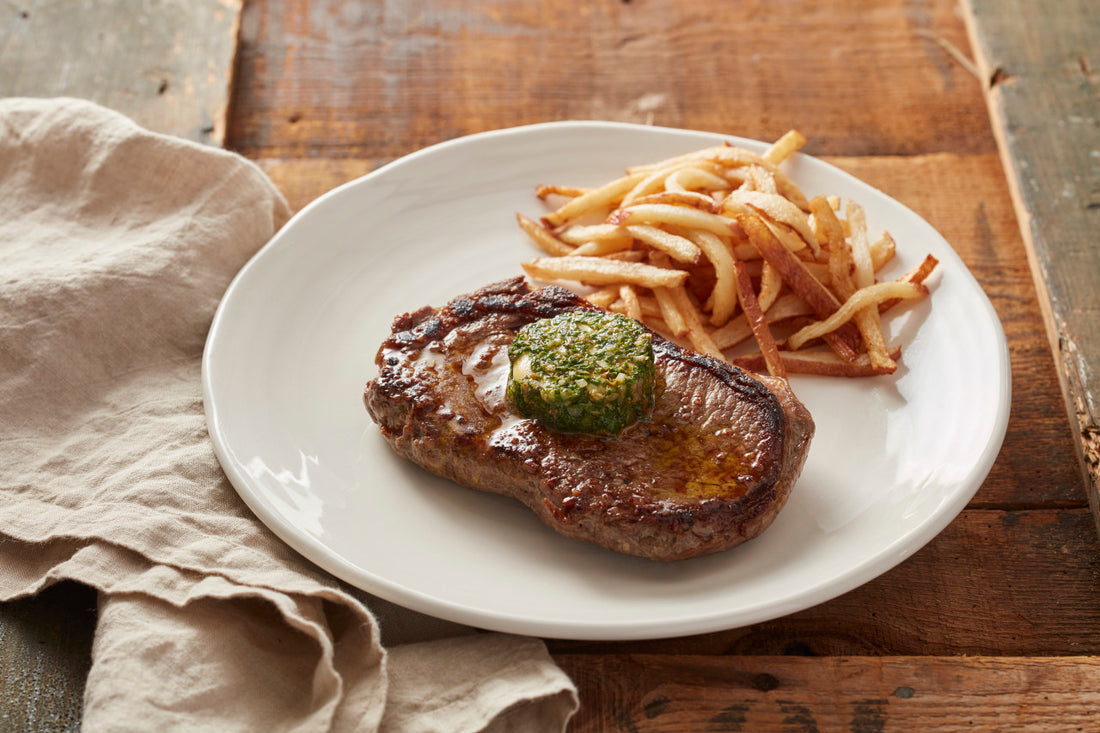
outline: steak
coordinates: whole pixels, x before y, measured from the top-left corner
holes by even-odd
[[[811,416],[783,380],[752,376],[736,367],[686,349],[653,334],[657,394],[651,416],[610,437],[557,432],[513,412],[505,397],[509,345],[519,328],[535,320],[593,306],[569,290],[554,285],[531,290],[521,276],[456,298],[442,308],[427,307],[397,317],[375,360],[380,374],[366,385],[364,399],[369,414],[396,452],[427,470],[465,486],[517,498],[556,532],[616,551],[655,560],[672,561],[726,550],[757,536],[768,527],[784,505],[804,465],[814,428]]]

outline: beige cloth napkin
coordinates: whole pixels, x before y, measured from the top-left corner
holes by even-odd
[[[0,99],[0,601],[31,595],[61,579],[74,579],[99,589],[99,613],[84,707],[85,730],[395,731],[562,730],[577,706],[576,690],[539,641],[436,624],[417,636],[423,620],[345,587],[285,547],[244,506],[220,470],[206,432],[200,383],[200,359],[213,311],[233,275],[289,217],[284,198],[256,166],[236,155],[145,131],[116,113],[79,100]],[[390,646],[381,617],[392,618],[395,639],[439,638]],[[376,602],[389,610],[372,614]]]

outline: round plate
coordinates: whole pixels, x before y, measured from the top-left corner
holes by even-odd
[[[655,638],[709,632],[775,618],[833,598],[889,570],[930,540],[960,512],[986,477],[1003,440],[1010,398],[1010,372],[1005,336],[991,304],[955,252],[930,226],[906,207],[826,163],[798,154],[783,166],[808,195],[835,194],[865,206],[872,237],[887,229],[898,242],[898,255],[883,278],[902,273],[930,253],[940,260],[931,298],[888,318],[891,340],[904,340],[902,365],[894,376],[866,379],[792,377],[793,388],[815,417],[817,431],[806,466],[785,509],[761,538],[721,554],[664,565],[559,537],[517,502],[435,478],[392,452],[367,414],[361,399],[365,382],[377,373],[373,359],[395,316],[521,273],[520,262],[539,255],[514,222],[516,211],[535,218],[547,209],[533,194],[537,183],[596,185],[619,175],[626,165],[653,161],[723,141],[762,152],[764,143],[696,132],[612,123],[574,122],[545,124],[474,135],[421,150],[320,197],[296,216],[241,271],[225,294],[210,331],[203,363],[203,382],[210,435],[225,471],[242,498],[268,527],[309,560],[354,586],[416,611],[487,629],[548,637],[587,639]]]

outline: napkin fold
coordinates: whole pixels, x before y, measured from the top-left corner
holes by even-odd
[[[98,588],[99,612],[84,705],[84,730],[397,731],[562,730],[577,707],[576,689],[538,640],[448,626],[444,637],[418,643],[405,626],[400,645],[385,646],[385,630],[370,607],[377,600],[345,586],[288,549],[249,512],[220,469],[206,431],[200,381],[201,354],[214,310],[234,274],[291,215],[283,196],[255,165],[237,155],[146,131],[116,112],[76,99],[0,99],[0,569],[0,601],[31,595],[62,579],[75,580]]]

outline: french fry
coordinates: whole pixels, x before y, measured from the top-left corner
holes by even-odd
[[[597,188],[589,190],[578,196],[571,199],[564,205],[543,217],[544,223],[551,227],[558,227],[565,223],[582,217],[589,212],[611,204],[632,188],[643,177],[642,173],[622,177]]]
[[[848,323],[859,310],[873,306],[877,307],[880,302],[892,299],[910,299],[926,297],[930,291],[921,283],[902,281],[889,281],[875,284],[857,290],[840,308],[827,318],[807,326],[788,337],[787,342],[791,348],[796,349],[809,340],[822,337]]]
[[[569,255],[573,252],[573,248],[559,239],[551,232],[538,223],[518,213],[516,217],[520,227],[537,246],[548,254],[555,256]]]
[[[803,211],[787,199],[779,195],[753,191],[738,190],[730,193],[723,201],[721,205],[722,210],[733,216],[742,214],[759,213],[774,222],[784,224],[794,229],[807,244],[813,242],[816,246],[816,239]]]
[[[643,314],[641,304],[635,288],[629,284],[623,284],[619,286],[619,296],[623,306],[623,314],[640,322],[643,322]]]
[[[877,376],[892,373],[893,369],[885,369],[873,366],[867,354],[862,354],[855,360],[850,362],[839,358],[832,351],[827,352],[780,352],[779,357],[788,373],[832,377],[855,378]],[[755,353],[734,358],[731,362],[743,369],[760,372],[767,368],[762,353]],[[900,348],[895,348],[891,353],[891,358],[895,365],[900,356]]]
[[[589,189],[585,188],[559,185],[540,185],[536,187],[536,194],[538,198],[544,200],[553,195],[557,195],[572,198],[585,194]]]
[[[733,269],[734,257],[730,246],[722,238],[710,231],[693,230],[685,235],[698,246],[713,267],[715,274],[715,282],[711,295],[711,325],[719,327],[725,324],[734,314],[737,304],[737,288],[736,279]]]
[[[764,315],[770,324],[778,323],[798,317],[812,315],[812,311],[799,297],[791,292],[780,297]],[[746,319],[741,318],[727,322],[724,326],[711,331],[710,335],[713,341],[724,351],[728,350],[742,343],[753,335]]]
[[[565,256],[539,258],[523,264],[523,268],[530,277],[542,280],[570,280],[593,285],[603,285],[629,283],[649,288],[670,287],[682,284],[687,278],[686,271],[665,269],[642,263],[616,260],[599,257],[587,257]]]
[[[678,339],[687,336],[689,330],[686,320],[680,310],[677,303],[672,294],[672,288],[666,287],[653,288],[653,293],[659,306],[662,318],[674,337]]]
[[[785,367],[780,358],[777,346],[763,313],[760,309],[743,263],[738,261],[734,265],[737,280],[740,303],[753,334],[763,355],[764,364],[769,374],[774,377],[786,379],[787,375]]]
[[[609,240],[625,240],[628,244],[632,241],[632,237],[620,227],[607,224],[597,224],[583,225],[575,224],[566,227],[555,233],[559,240],[568,244],[577,246],[596,241],[603,242]]]
[[[922,284],[931,274],[938,264],[938,260],[932,255],[927,255],[919,265],[898,279],[898,281]],[[880,314],[885,312],[902,301],[902,298],[892,298],[880,302],[878,306]]]
[[[766,262],[762,266],[760,291],[758,295],[758,301],[762,311],[767,312],[778,297],[783,284],[782,279],[778,271],[770,263]]]
[[[778,165],[804,146],[807,141],[803,134],[796,130],[790,130],[782,136],[764,153],[763,158],[774,165]]]
[[[637,240],[667,254],[672,258],[680,262],[691,264],[697,263],[702,254],[700,248],[690,240],[686,238],[652,225],[628,225],[624,228]]]
[[[699,229],[721,235],[729,235],[731,231],[729,219],[720,215],[702,211],[693,208],[664,204],[643,204],[616,209],[608,216],[607,223],[619,225],[639,224],[668,225],[687,228]]]
[[[845,209],[849,225],[852,257],[855,268],[854,277],[856,284],[862,291],[875,283],[875,269],[871,254],[864,210],[853,201],[848,201]],[[894,368],[894,363],[889,355],[882,332],[879,313],[876,302],[875,307],[862,308],[855,312],[853,319],[863,338],[866,350],[873,365],[880,368]]]
[[[881,237],[870,245],[871,256],[874,268],[876,272],[880,269],[894,257],[896,249],[896,245],[892,237],[889,233],[884,233]]]
[[[628,250],[633,246],[634,238],[626,233],[624,237],[618,238],[611,238],[595,239],[578,246],[569,253],[575,256],[600,256],[618,253]]]
[[[584,296],[585,300],[594,305],[601,308],[608,308],[619,296],[619,286],[615,285],[609,285],[594,291]]]
[[[718,204],[712,197],[702,193],[690,191],[661,191],[643,195],[623,202],[623,206],[633,206],[645,204],[668,204],[680,206],[689,206],[713,213],[718,209]]]
[[[665,169],[673,169],[678,166],[704,163],[715,160],[725,151],[731,148],[727,145],[718,145],[661,160],[653,163],[630,166],[626,169],[628,174],[641,173],[650,173],[654,171]]]
[[[683,287],[670,289],[671,296],[687,327],[687,337],[695,350],[721,360],[725,358],[721,350],[712,339],[703,326],[701,315]]]
[[[729,181],[718,173],[699,166],[688,166],[678,169],[665,178],[664,185],[666,191],[679,193],[696,192],[703,190],[720,190],[729,188]]]

